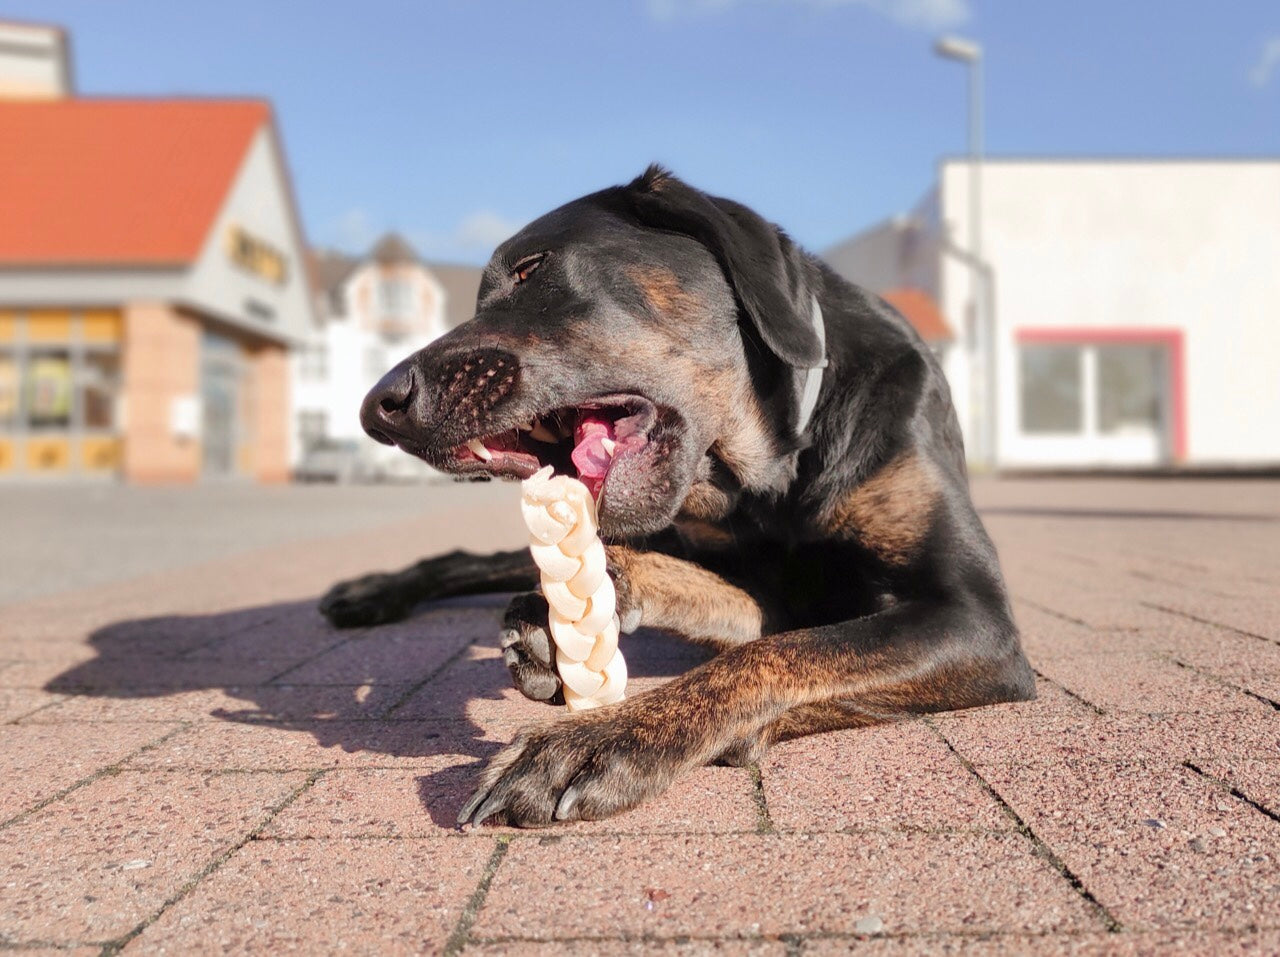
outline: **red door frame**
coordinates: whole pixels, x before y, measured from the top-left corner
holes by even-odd
[[[1172,450],[1175,461],[1185,461],[1187,454],[1186,381],[1185,370],[1185,335],[1183,330],[1166,328],[1116,327],[1095,328],[1081,327],[1059,327],[1027,328],[1015,329],[1015,340],[1018,344],[1071,345],[1108,344],[1163,345],[1168,349],[1170,399],[1171,403]]]

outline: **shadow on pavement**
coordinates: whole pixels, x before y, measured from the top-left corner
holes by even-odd
[[[514,692],[498,648],[499,622],[509,596],[478,596],[423,605],[406,621],[367,629],[336,630],[318,614],[315,600],[251,607],[209,615],[152,617],[118,622],[95,630],[87,639],[97,656],[56,676],[44,686],[50,692],[92,699],[151,700],[148,709],[95,709],[111,719],[216,720],[310,734],[319,747],[386,755],[396,759],[473,758],[472,762],[444,761],[445,766],[419,778],[419,796],[432,819],[441,826],[453,826],[453,817],[479,766],[525,723],[558,717],[562,709],[526,700]],[[624,644],[632,676],[651,679],[675,676],[705,659],[706,653],[668,636],[651,633],[627,637]],[[234,767],[236,757],[217,757]]]

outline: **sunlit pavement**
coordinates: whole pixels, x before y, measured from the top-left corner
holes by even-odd
[[[314,611],[314,597],[331,581],[465,544],[487,549],[521,542],[512,487],[378,490],[188,492],[98,491],[109,507],[73,508],[74,487],[26,497],[22,525],[6,524],[6,577],[15,555],[30,554],[30,598],[8,593],[0,607],[0,909],[0,945],[169,951],[301,949],[388,953],[436,951],[834,953],[865,945],[871,953],[1276,953],[1280,939],[1280,481],[1005,480],[977,482],[976,494],[1004,563],[1041,692],[1038,701],[802,740],[774,748],[758,769],[702,768],[652,804],[612,820],[536,832],[454,828],[452,821],[479,765],[525,722],[549,713],[511,691],[495,645],[502,599],[456,601],[422,611],[410,622],[356,632],[331,631]],[[624,644],[638,690],[698,663],[702,654],[666,637],[639,634]],[[203,529],[205,545],[183,549],[183,529]],[[58,561],[89,569],[54,583]],[[70,513],[82,528],[53,533]]]

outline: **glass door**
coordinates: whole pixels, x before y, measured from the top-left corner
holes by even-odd
[[[240,349],[235,341],[205,330],[202,341],[201,384],[201,402],[202,472],[207,477],[226,477],[237,474],[236,450],[241,429],[240,416],[243,369]]]

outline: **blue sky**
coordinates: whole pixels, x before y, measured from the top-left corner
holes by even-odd
[[[987,147],[995,155],[1280,155],[1280,4],[1273,0],[1076,0],[540,0],[454,0],[341,3],[223,0],[217,3],[0,1],[0,18],[58,22],[72,31],[78,87],[83,94],[254,94],[274,100],[309,239],[358,251],[386,228],[400,229],[429,257],[482,263],[495,243],[531,218],[579,194],[633,177],[651,160],[662,161],[697,186],[750,203],[815,250],[912,205],[931,183],[938,157],[966,149],[965,68],[932,55],[932,39],[945,31],[972,37],[986,49]]]

